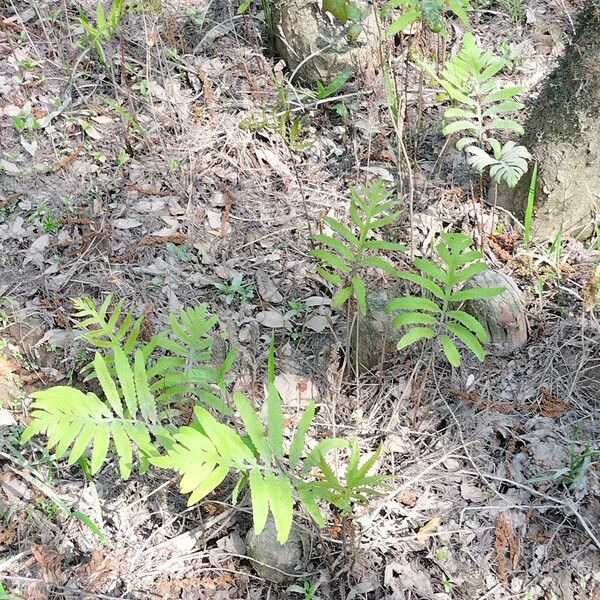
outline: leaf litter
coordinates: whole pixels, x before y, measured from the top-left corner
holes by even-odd
[[[1,35],[0,109],[6,121],[0,146],[0,338],[22,353],[0,363],[0,427],[10,435],[0,438],[0,514],[12,516],[0,535],[0,581],[8,581],[34,598],[72,591],[116,597],[288,598],[288,594],[257,579],[238,544],[250,524],[244,510],[233,509],[225,492],[189,510],[165,474],[152,471],[148,478],[123,484],[109,468],[95,484],[84,483],[81,472],[58,465],[52,485],[59,498],[100,525],[111,543],[103,546],[88,526],[54,508],[44,492],[14,471],[21,468],[6,442],[25,414],[29,392],[55,377],[77,376],[85,347],[74,340],[69,299],[86,293],[99,300],[110,290],[128,299],[140,315],[151,302],[158,320],[182,306],[208,300],[239,349],[239,384],[244,392],[258,387],[271,332],[296,337],[280,348],[287,365],[275,381],[286,403],[297,408],[314,398],[320,406],[316,435],[337,428],[372,449],[382,434],[389,442],[380,469],[396,473],[390,493],[355,517],[350,547],[343,553],[339,529],[312,533],[315,549],[309,570],[322,598],[514,598],[593,598],[600,586],[597,548],[600,492],[596,467],[574,473],[575,481],[566,483],[570,465],[583,465],[587,444],[597,449],[599,432],[594,413],[600,376],[599,325],[581,313],[561,287],[577,294],[599,257],[571,241],[562,285],[549,285],[540,304],[535,284],[545,266],[526,259],[502,237],[492,236],[487,256],[515,273],[528,296],[534,334],[527,347],[512,358],[493,357],[483,366],[465,361],[461,372],[446,371],[443,364],[421,388],[410,380],[417,356],[407,355],[382,372],[347,378],[341,371],[344,315],[333,310],[308,254],[304,202],[314,224],[322,214],[346,215],[348,182],[354,182],[357,155],[363,173],[387,176],[396,169],[387,154],[386,127],[373,118],[372,99],[356,100],[355,129],[340,125],[325,111],[311,115],[312,146],[293,159],[276,133],[244,130],[238,125],[278,101],[270,70],[282,71],[261,53],[261,33],[251,21],[235,22],[222,2],[195,7],[205,27],[193,25],[186,2],[165,0],[161,17],[130,15],[125,24],[130,52],[149,51],[147,101],[136,104],[137,127],[104,101],[115,93],[98,64],[86,59],[73,82],[56,56],[66,48],[64,32],[38,20],[54,3],[38,0],[36,11],[16,0],[20,21],[9,9]],[[426,121],[417,159],[432,181],[419,181],[412,242],[415,255],[426,254],[436,232],[449,228],[481,238],[477,226],[514,233],[513,223],[484,207],[475,211],[460,184],[469,182],[458,160],[448,155],[432,170],[438,151],[437,123]],[[523,47],[524,60],[516,76],[534,91],[559,50],[564,6],[555,2],[525,7],[532,35]],[[213,284],[231,281],[236,272],[256,283],[257,298],[228,306]],[[29,102],[40,128],[22,134],[9,124]],[[305,305],[305,313],[286,319],[291,300]],[[521,43],[511,25],[503,23],[505,37]],[[40,63],[22,73],[15,59]],[[418,411],[409,401],[422,389]],[[17,39],[11,26],[30,34]],[[16,48],[15,56],[8,46],[6,30]],[[163,45],[174,52],[165,60]],[[349,133],[355,147],[342,141]],[[479,23],[483,35],[491,25]]]

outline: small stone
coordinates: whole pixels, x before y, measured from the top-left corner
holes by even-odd
[[[277,531],[273,520],[270,516],[263,530],[258,536],[254,532],[254,528],[251,528],[246,536],[246,549],[254,568],[260,576],[269,581],[282,584],[291,582],[299,575],[305,571],[308,564],[310,546],[308,537],[300,532],[294,525],[285,544],[280,544],[277,540]]]
[[[460,462],[457,460],[453,458],[448,458],[442,462],[442,464],[446,470],[447,470],[451,472],[455,472],[459,470],[461,466]]]

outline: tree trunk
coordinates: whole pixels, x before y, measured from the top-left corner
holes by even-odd
[[[525,134],[522,141],[539,165],[534,208],[533,233],[542,237],[554,236],[560,232],[585,237],[591,235],[591,219],[600,206],[600,0],[586,0],[576,24],[575,36],[558,65],[545,82],[525,127]],[[497,202],[522,218],[525,212],[530,184],[532,168],[514,189],[498,189]]]
[[[378,51],[379,37],[377,23],[372,10],[368,13],[360,24],[357,35],[349,39],[348,35],[351,22],[341,23],[338,18],[320,8],[321,3],[316,0],[275,0],[271,3],[273,16],[275,48],[292,72],[296,71],[299,79],[313,87],[319,79],[327,84],[335,77],[346,71],[352,72],[355,76],[372,71],[379,58]],[[365,9],[369,6],[367,0],[357,0],[360,9]]]

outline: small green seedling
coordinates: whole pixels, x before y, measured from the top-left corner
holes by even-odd
[[[234,301],[239,303],[248,302],[254,298],[254,282],[244,283],[244,276],[241,272],[234,276],[229,284],[214,284],[216,288],[225,293],[225,303],[230,306]]]
[[[438,33],[445,37],[447,33],[444,21],[444,12],[449,11],[459,18],[465,25],[469,24],[468,11],[473,10],[469,0],[389,0],[384,7],[386,13],[393,9],[403,10],[402,14],[394,19],[388,30],[388,35],[394,35],[401,32],[414,23],[420,20],[424,22],[433,32]]]
[[[334,77],[328,84],[324,84],[320,79],[317,83],[317,90],[315,96],[316,100],[323,100],[331,97],[337,94],[342,89],[349,79],[353,76],[353,72],[343,72]]]
[[[338,287],[332,301],[332,307],[339,307],[345,304],[350,298],[354,298],[360,312],[365,315],[367,311],[366,285],[361,273],[369,266],[397,277],[400,273],[389,261],[377,255],[379,251],[405,252],[406,248],[404,244],[379,239],[378,231],[392,224],[398,217],[400,213],[393,210],[398,205],[392,197],[392,191],[387,189],[383,180],[378,179],[368,185],[360,188],[351,188],[350,216],[352,221],[351,228],[328,215],[322,219],[339,237],[326,234],[315,235],[314,240],[322,246],[314,250],[310,253],[320,261],[322,266],[317,267],[317,271],[324,279]]]
[[[493,181],[498,184],[503,183],[513,188],[528,168],[528,161],[531,157],[526,148],[510,140],[503,144],[497,136],[508,130],[522,136],[523,128],[517,121],[505,115],[524,109],[524,105],[513,98],[523,90],[518,86],[502,87],[495,75],[509,64],[503,57],[493,55],[491,50],[485,51],[478,46],[472,33],[468,32],[464,36],[461,49],[457,55],[447,60],[440,73],[433,65],[419,63],[442,88],[442,99],[448,99],[454,104],[445,111],[443,133],[448,136],[460,133],[456,148],[465,152],[467,162],[477,173],[483,173],[487,168]]]
[[[537,161],[534,165],[529,188],[528,197],[524,218],[524,239],[525,247],[528,248],[531,242],[532,234],[532,227],[537,181],[538,168]]]

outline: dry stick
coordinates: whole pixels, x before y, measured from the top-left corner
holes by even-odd
[[[13,40],[9,32],[8,28],[5,24],[4,19],[0,18],[0,31],[3,31],[7,40],[12,54],[16,64],[22,81],[25,81],[24,74],[24,70],[21,65],[19,60],[17,59],[16,50]]]
[[[465,471],[466,474],[479,475],[479,476],[503,483],[507,483],[511,485],[525,490],[535,495],[550,501],[561,507],[569,510],[577,519],[580,523],[592,542],[600,549],[600,539],[598,539],[590,526],[585,519],[581,515],[572,501],[564,501],[558,498],[542,493],[529,486],[510,479],[489,474],[482,474],[478,471]]]
[[[416,399],[415,405],[413,410],[412,423],[413,428],[416,424],[418,410],[421,404],[421,399],[427,378],[428,375],[432,368],[435,357],[435,350],[431,344],[431,353],[429,361],[421,377],[421,382],[418,389]]]
[[[305,217],[307,224],[311,249],[315,249],[315,244],[313,238],[312,228],[311,224],[303,186],[302,182],[300,178],[294,158],[295,158],[291,147],[286,139],[284,139],[284,143],[288,151],[292,163],[292,167],[296,181],[300,191],[302,204]]]
[[[102,600],[123,600],[122,596],[117,597],[91,591],[78,589],[67,586],[63,586],[53,582],[49,582],[42,578],[38,578],[10,575],[2,575],[3,579],[12,580],[27,583],[42,583],[46,588],[50,587],[59,590],[81,597],[90,598],[96,598]],[[162,598],[165,596],[160,596],[152,592],[145,591],[144,593],[146,594],[150,593],[157,598]]]
[[[476,226],[479,230],[480,242],[479,248],[483,253],[484,247],[484,238],[483,215],[483,205],[481,212],[481,220],[478,219],[477,203],[475,199],[475,191],[471,182],[471,200],[473,207],[474,215]],[[482,176],[480,173],[480,182],[479,189],[481,193],[483,183]],[[481,196],[479,205],[481,206]]]
[[[19,10],[15,6],[13,0],[10,1],[11,6],[15,15],[18,19],[23,31],[28,39],[29,43],[31,46],[37,57],[41,62],[44,58],[39,52],[36,45],[34,44],[30,34],[21,17]]]
[[[410,242],[410,258],[413,259],[414,251],[413,217],[414,213],[414,181],[412,168],[403,137],[406,112],[406,101],[399,102],[398,82],[392,66],[389,60],[386,61],[383,52],[382,46],[380,44],[380,56],[382,71],[384,73],[388,70],[394,86],[394,92],[395,98],[398,103],[396,117],[394,117],[393,109],[388,99],[387,105],[395,133],[397,146],[397,165],[399,176],[401,171],[400,162],[401,155],[406,165],[406,170],[409,186],[408,191],[408,195],[410,226],[409,238]],[[404,194],[402,177],[399,177],[398,184],[398,188],[400,195]],[[381,35],[380,23],[378,17],[376,19],[379,35]]]

